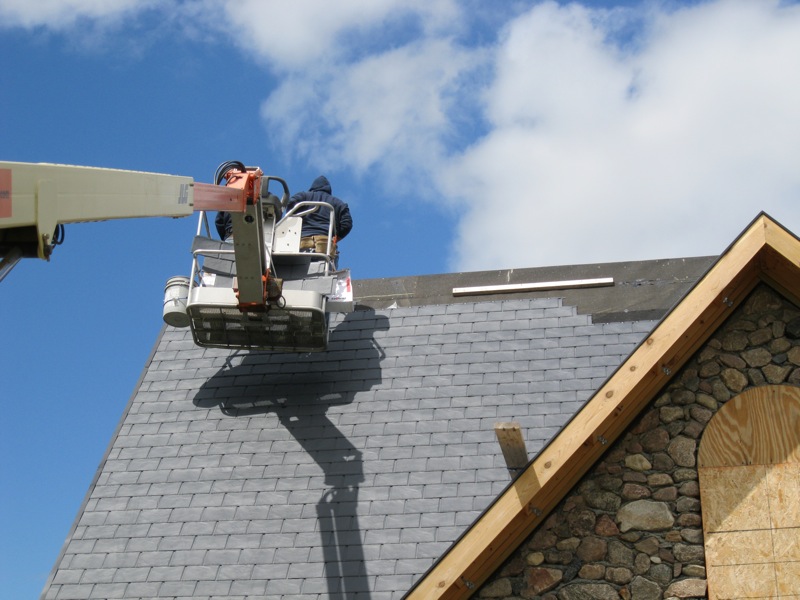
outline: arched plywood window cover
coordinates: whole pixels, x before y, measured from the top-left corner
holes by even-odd
[[[752,388],[729,400],[710,421],[699,445],[698,460],[709,600],[723,600],[745,598],[783,598],[800,599],[800,388],[782,385]]]

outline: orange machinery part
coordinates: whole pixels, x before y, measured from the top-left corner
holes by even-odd
[[[260,182],[263,172],[259,169],[250,170],[242,172],[237,169],[233,169],[225,175],[227,182],[225,186],[201,183],[194,183],[194,211],[212,211],[245,212],[247,205],[254,202],[256,191],[260,189]]]

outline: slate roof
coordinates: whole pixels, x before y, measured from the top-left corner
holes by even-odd
[[[701,258],[357,281],[354,286],[359,310],[333,319],[329,350],[314,355],[247,353],[195,347],[188,330],[164,328],[43,593],[43,598],[144,598],[397,599],[402,597],[508,485],[510,479],[493,428],[497,421],[519,421],[531,456],[546,444],[714,261]],[[460,298],[452,298],[452,286],[614,276],[614,287]]]

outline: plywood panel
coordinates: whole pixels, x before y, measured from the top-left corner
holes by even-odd
[[[738,531],[708,534],[705,539],[706,559],[712,564],[723,566],[736,565],[750,563],[756,564],[761,563],[770,563],[774,561],[772,546],[772,535],[769,529],[753,531]]]
[[[748,390],[730,400],[719,410],[706,429],[698,456],[698,466],[729,466],[755,464],[774,464],[800,461],[800,388],[791,386],[763,386]]]
[[[784,563],[777,563],[775,566],[776,570],[777,590],[779,597],[783,598],[788,595],[800,595],[800,562],[788,562]]]
[[[800,388],[788,386],[766,386],[750,390],[730,400],[709,422],[700,444],[698,455],[708,586],[708,597],[712,600],[743,598],[778,598],[785,600],[800,596],[800,448]]]
[[[783,529],[777,529],[772,532],[774,554],[776,561],[797,561],[800,565],[800,528],[787,528]]]
[[[755,598],[776,597],[777,593],[774,571],[774,566],[770,564],[757,564],[751,565],[713,566],[707,569],[709,597],[723,600],[745,598]]]
[[[759,529],[766,530],[770,529],[771,525],[768,507],[768,492],[766,476],[766,468],[762,465],[743,467],[717,467],[700,469],[702,501],[701,503],[704,531],[709,532],[741,531],[746,523],[749,530]]]
[[[800,462],[774,465],[770,468],[768,478],[768,494],[772,526],[778,528],[800,527]]]

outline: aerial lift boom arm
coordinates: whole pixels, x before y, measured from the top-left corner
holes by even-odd
[[[185,217],[198,210],[226,210],[232,212],[244,211],[244,190],[194,182],[190,177],[111,169],[40,163],[36,164],[0,161],[0,254],[14,246],[19,247],[25,257],[49,258],[52,251],[54,233],[58,225],[71,223],[157,216],[170,217]]]
[[[299,252],[299,218],[289,214],[278,238],[279,222],[290,193],[284,179],[264,175],[260,168],[233,161],[221,164],[213,184],[195,183],[191,177],[55,164],[34,164],[0,161],[0,282],[22,257],[36,257],[48,260],[55,246],[63,240],[63,224],[115,219],[149,217],[186,217],[199,210],[201,223],[206,222],[205,211],[230,212],[233,234],[230,244],[204,238],[204,250],[196,251],[190,278],[172,278],[188,282],[174,287],[187,297],[169,301],[185,307],[176,311],[165,304],[165,321],[174,326],[189,326],[198,345],[295,351],[323,349],[327,342],[327,298],[337,296],[330,309],[350,311],[353,303],[334,294],[341,279],[349,287],[349,271],[332,272],[333,259],[327,254],[304,254]],[[228,278],[233,284],[215,285],[205,282],[203,252],[221,257],[235,255]],[[275,180],[283,186],[283,199],[270,193],[269,186]]]

